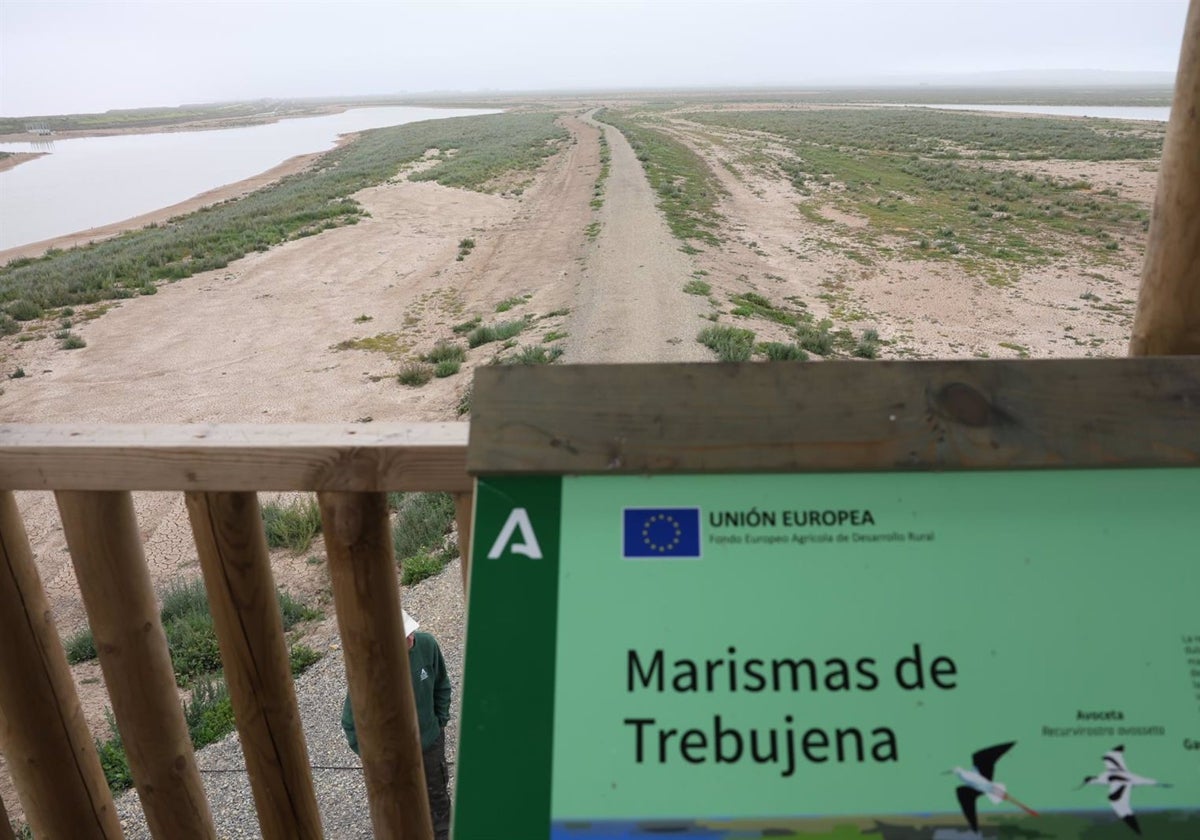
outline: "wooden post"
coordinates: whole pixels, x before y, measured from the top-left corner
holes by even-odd
[[[464,600],[466,602],[469,585],[470,558],[471,542],[471,529],[473,509],[473,493],[453,493],[456,512],[456,521],[458,532],[458,546],[460,554],[460,561]]]
[[[1200,117],[1196,114],[1200,104],[1200,0],[1192,0],[1187,15],[1170,119],[1168,125],[1131,340],[1130,355],[1200,355]]]
[[[15,835],[4,805],[2,798],[0,798],[0,840],[15,840]],[[2,712],[0,712],[0,729],[4,726],[3,721]]]
[[[384,493],[319,493],[319,499],[333,592],[375,837],[403,840],[432,840],[432,827],[408,657],[386,500]]]
[[[86,724],[65,655],[12,493],[0,490],[0,707],[5,725],[0,728],[1,745],[30,826],[37,837],[119,838],[123,835],[93,741]]]
[[[234,711],[263,837],[267,839],[323,838],[308,755],[290,671],[289,655],[273,581],[257,496],[247,492],[230,493],[186,493],[185,498],[201,564]]]
[[[216,838],[215,832],[182,710],[158,606],[140,540],[131,494],[124,492],[84,491],[57,491],[56,498],[82,598],[94,636],[96,649],[134,780],[150,831],[155,838]]]

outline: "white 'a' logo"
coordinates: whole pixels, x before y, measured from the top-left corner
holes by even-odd
[[[513,554],[523,555],[533,559],[542,559],[542,553],[527,512],[526,508],[514,508],[486,557],[493,559],[498,559],[507,547]],[[520,530],[520,542],[514,542],[511,546],[507,545],[516,530]]]

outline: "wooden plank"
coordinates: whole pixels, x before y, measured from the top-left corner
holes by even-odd
[[[1138,303],[1133,326],[1130,352],[1131,356],[1200,354],[1200,116],[1196,115],[1200,104],[1200,0],[1192,0],[1186,19],[1172,107],[1166,135],[1148,238]]]
[[[469,585],[471,524],[473,520],[473,493],[455,493],[454,497],[458,535],[458,545],[463,586],[464,600],[465,601]]]
[[[1055,467],[1122,467],[1200,464],[1200,356],[1150,359],[712,364],[582,365],[554,367],[492,366],[476,370],[468,464],[470,473],[710,473],[763,471],[930,470]]]
[[[123,834],[78,697],[12,492],[0,491],[0,641],[0,736],[8,767],[35,837],[122,838]]]
[[[400,596],[385,494],[320,493],[319,500],[333,593],[375,837],[402,840],[432,840],[432,826],[401,611]]]
[[[130,493],[61,491],[55,493],[65,534],[117,724],[122,737],[131,772],[152,835],[156,838],[199,838],[214,840],[216,835],[180,703],[159,610],[142,547]]]
[[[0,489],[253,491],[272,490],[399,491],[417,490],[463,492],[472,488],[465,467],[466,423],[376,424],[321,425],[33,425],[13,424],[0,426]]]
[[[186,502],[210,603],[222,659],[263,837],[267,840],[322,839],[323,835],[306,745],[290,671],[289,654],[273,580],[257,496],[252,493],[186,493]]]

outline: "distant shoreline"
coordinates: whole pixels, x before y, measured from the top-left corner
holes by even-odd
[[[330,150],[295,156],[257,175],[212,189],[181,202],[127,219],[15,247],[0,251],[0,267],[16,259],[40,257],[52,249],[68,249],[85,245],[153,224],[160,224],[177,217],[197,211],[207,206],[239,198],[288,176],[306,169]],[[360,133],[350,133],[338,137],[334,149],[356,140]],[[10,159],[0,160],[0,166]]]
[[[42,156],[47,153],[41,152],[30,153],[22,152],[11,153],[4,157],[0,158],[0,172],[6,171],[14,168],[22,163],[35,159]]]

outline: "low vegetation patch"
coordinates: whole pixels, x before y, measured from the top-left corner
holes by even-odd
[[[272,548],[287,548],[297,554],[307,550],[321,529],[321,518],[318,504],[311,496],[281,504],[273,502],[264,504],[261,511],[268,546]]]
[[[484,326],[479,326],[470,331],[467,336],[468,346],[472,348],[496,341],[503,341],[514,337],[523,331],[527,325],[527,320],[521,319]]]
[[[542,345],[531,345],[523,347],[516,353],[509,356],[503,360],[501,364],[512,365],[544,365],[551,364],[558,360],[563,353],[563,348],[556,346],[548,346]]]
[[[853,351],[853,355],[860,358],[869,359],[874,359],[878,358],[881,345],[881,341],[876,330],[872,329],[867,329],[862,334],[855,345]]]
[[[831,332],[832,324],[829,320],[823,320],[817,323],[803,323],[797,329],[797,336],[800,347],[809,352],[822,356],[826,356],[833,352],[834,344],[834,339]]]
[[[799,346],[793,343],[771,342],[758,344],[757,351],[771,361],[804,361],[809,358],[807,353]]]
[[[458,252],[456,259],[457,261],[461,261],[465,259],[474,248],[476,244],[474,238],[464,238],[459,241]]]
[[[690,114],[698,122],[775,135],[789,151],[774,160],[800,195],[810,198],[800,207],[810,218],[828,223],[817,211],[825,203],[869,223],[854,235],[860,247],[878,246],[882,234],[910,243],[899,255],[911,259],[950,260],[1000,286],[1019,278],[1021,265],[1044,265],[1061,255],[1061,244],[1074,241],[1099,261],[1111,259],[1121,237],[1141,238],[1148,223],[1148,212],[1109,189],[1097,190],[1085,181],[1047,176],[1006,166],[1007,160],[1030,159],[1104,160],[1153,159],[1161,153],[1163,134],[1160,127],[1094,121],[1018,118],[917,109],[832,109],[804,111],[711,112]],[[846,256],[869,265],[873,256],[858,249],[845,249]]]
[[[401,341],[400,334],[393,332],[386,332],[367,337],[345,340],[334,346],[336,350],[359,350],[371,352],[381,352],[393,357],[408,351],[408,345]]]
[[[711,292],[711,285],[705,281],[694,279],[689,281],[683,286],[683,291],[688,294],[703,296],[708,296]]]
[[[419,387],[425,385],[433,378],[435,370],[434,366],[418,361],[406,363],[396,376],[399,383],[410,387]]]
[[[457,546],[449,544],[447,540],[455,519],[454,497],[446,493],[407,493],[389,495],[389,502],[396,512],[393,528],[393,548],[401,569],[401,582],[406,586],[439,573],[446,563],[458,556]]]
[[[725,362],[740,362],[750,360],[754,345],[755,333],[751,330],[733,327],[716,325],[703,329],[696,338],[699,342],[715,352],[719,360]]]
[[[532,296],[528,294],[509,297],[497,304],[495,311],[499,313],[505,312],[515,307],[526,303]]]

